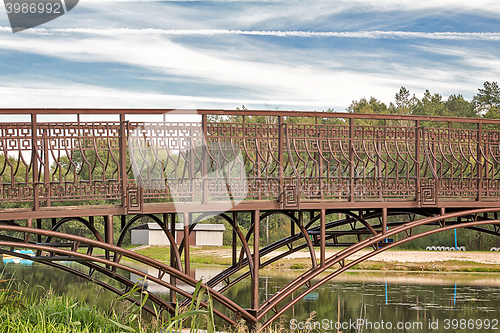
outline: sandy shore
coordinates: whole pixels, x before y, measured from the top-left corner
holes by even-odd
[[[489,264],[500,264],[500,252],[473,252],[451,251],[385,251],[369,259],[373,261],[409,263],[422,263],[446,261],[456,260],[459,261],[468,261]],[[309,258],[309,252],[299,251],[286,257],[290,259]],[[349,257],[349,261],[360,257],[370,252],[369,250],[364,250]],[[333,251],[329,250],[327,253],[327,257],[338,251]],[[274,251],[273,256],[283,252],[285,251]],[[319,257],[319,252],[315,252],[318,259]]]

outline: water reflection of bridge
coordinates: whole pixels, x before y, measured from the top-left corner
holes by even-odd
[[[191,298],[190,293],[180,286],[197,284],[190,274],[189,236],[178,246],[172,246],[169,265],[143,257],[121,247],[132,224],[147,220],[158,223],[173,244],[172,229],[177,221],[184,222],[184,235],[198,223],[217,214],[232,226],[232,266],[205,282],[214,299],[232,311],[233,316],[216,313],[231,324],[242,318],[252,325],[259,321],[267,325],[321,284],[363,260],[404,242],[433,233],[463,227],[499,236],[497,215],[500,196],[500,121],[484,119],[439,118],[410,116],[278,111],[100,110],[16,109],[0,111],[0,252],[12,254],[15,249],[31,249],[37,252],[32,259],[73,273],[98,283],[119,294],[125,293],[134,283],[116,272],[119,268],[142,276],[122,258],[127,258],[156,269],[155,274],[146,274],[148,279],[172,290],[171,294]],[[311,269],[271,296],[258,293],[259,270],[303,248],[311,254]],[[260,247],[260,220],[279,214],[290,220],[290,235],[271,245]],[[223,294],[247,276],[252,280],[252,307],[248,310]],[[89,237],[61,233],[70,223],[82,225]],[[95,271],[113,277],[124,287],[116,288],[94,278]],[[64,266],[61,261],[80,261],[87,269],[79,270]],[[151,299],[165,310],[172,311],[172,304],[152,295]],[[373,251],[356,260],[348,261],[351,255],[370,246]],[[327,258],[325,247],[339,246],[347,248]],[[272,258],[263,258],[274,250],[286,246],[288,250]],[[242,233],[240,225],[248,217],[251,221],[247,234]],[[319,274],[336,267],[325,276]],[[121,232],[113,238],[113,230]]]

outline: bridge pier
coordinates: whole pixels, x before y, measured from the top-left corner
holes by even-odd
[[[387,234],[387,220],[388,212],[387,207],[383,207],[382,210],[382,231],[381,231],[383,235]]]
[[[238,216],[236,211],[234,211],[232,215],[233,215],[233,222],[234,226],[232,229],[232,266],[236,266],[237,260],[237,236],[236,227],[238,223]]]
[[[184,247],[185,273],[190,276],[190,261],[189,246],[190,244],[189,239],[190,231],[189,233],[190,217],[191,217],[189,212],[185,212],[183,213],[184,231]]]
[[[320,217],[320,263],[321,267],[325,268],[326,258],[326,209],[322,208],[320,212],[321,216]]]
[[[259,308],[259,271],[260,267],[259,244],[259,240],[260,218],[260,210],[254,210],[252,216],[254,228],[253,263],[254,269],[253,276],[251,284],[251,310],[257,312]],[[253,260],[250,257],[249,260]]]
[[[105,229],[105,242],[111,245],[115,244],[114,243],[113,236],[113,215],[106,215],[105,217],[104,215]]]
[[[163,214],[164,222],[166,228],[170,227],[170,231],[173,236],[175,241],[176,237],[175,223],[175,218],[176,214],[172,213],[171,215],[170,213],[170,226],[168,226],[168,214]],[[176,242],[172,243],[174,244],[170,244],[170,266],[175,268],[176,267],[180,267],[181,263],[177,263],[178,266],[176,266],[175,256],[175,252],[174,247],[178,246],[177,245]],[[174,304],[175,304],[176,300],[176,295],[175,291],[171,290],[170,291],[170,302]],[[176,285],[176,279],[171,273],[170,275],[170,284],[175,287]]]

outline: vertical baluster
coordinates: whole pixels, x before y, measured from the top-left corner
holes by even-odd
[[[31,122],[32,144],[32,154],[31,159],[32,171],[33,193],[33,210],[37,211],[40,209],[39,186],[38,182],[39,182],[38,162],[37,151],[36,152],[37,146],[37,115],[33,113],[31,116]]]
[[[420,177],[420,171],[421,167],[420,163],[421,153],[420,145],[421,135],[420,122],[418,119],[415,123],[415,153],[416,157],[415,176],[416,181],[415,192],[415,200],[421,204],[420,199],[421,184],[419,183],[421,182]]]
[[[476,163],[477,185],[477,201],[482,201],[482,181],[483,173],[481,160],[482,160],[481,148],[482,142],[482,124],[480,121],[477,125],[477,140],[476,157],[477,161]]]
[[[350,192],[349,201],[353,202],[354,200],[354,188],[355,184],[354,179],[354,120],[351,116],[351,118],[349,118],[349,129],[350,133],[349,146],[349,168],[350,188]]]
[[[208,163],[208,130],[207,115],[203,113],[202,118],[202,130],[203,134],[202,141],[202,190],[202,203],[204,204],[208,203],[208,185],[207,181]]]
[[[284,195],[284,168],[283,170],[284,164],[284,155],[283,157],[284,150],[283,145],[284,135],[283,130],[284,132],[284,121],[283,116],[279,116],[279,125],[278,150],[279,166],[278,173],[279,181],[280,201],[282,205],[285,200]]]
[[[119,170],[121,182],[121,190],[122,196],[121,200],[123,209],[128,207],[127,196],[127,178],[126,155],[127,144],[126,137],[126,129],[125,114],[121,113],[120,116],[120,124],[119,147],[119,161],[120,165]]]

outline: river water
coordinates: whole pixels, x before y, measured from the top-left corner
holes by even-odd
[[[316,328],[335,332],[500,332],[500,278],[497,274],[447,273],[402,273],[348,272],[323,285],[310,293],[287,312],[281,321],[286,328],[307,328],[314,324]],[[3,273],[3,278],[14,278],[18,288],[23,290],[28,294],[42,294],[50,290],[57,294],[67,294],[103,309],[109,309],[109,304],[116,296],[89,282],[66,273],[41,264],[24,265],[0,263],[0,269]],[[273,271],[263,270],[260,274],[260,294],[263,299],[273,294],[300,273],[296,271]],[[246,279],[225,294],[245,307],[250,307],[250,281]],[[222,267],[196,267],[193,272],[197,279],[208,279],[221,271]],[[150,282],[147,289],[168,298],[168,292],[160,286]],[[141,277],[124,275],[136,281]],[[314,313],[314,317],[310,322],[305,321]],[[146,272],[147,267],[138,267]]]

